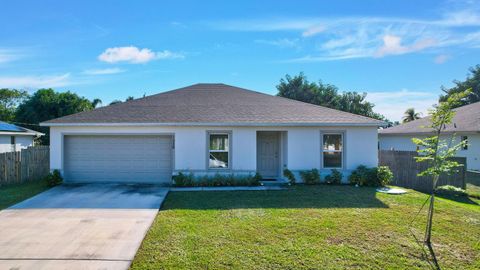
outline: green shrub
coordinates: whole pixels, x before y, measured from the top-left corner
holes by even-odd
[[[194,182],[194,177],[193,173],[185,174],[181,172],[180,171],[177,175],[173,176],[174,185],[177,186],[193,186]]]
[[[63,183],[63,178],[61,175],[59,170],[56,169],[54,170],[46,176],[45,177],[44,179],[49,187],[53,187],[59,185]]]
[[[436,191],[436,193],[440,195],[457,196],[466,196],[468,195],[466,191],[460,188],[454,186],[448,185],[442,185],[444,186],[439,186]]]
[[[380,186],[385,186],[390,183],[393,179],[393,174],[389,168],[388,166],[379,166],[377,169],[376,176],[377,174],[377,184]]]
[[[319,184],[320,182],[320,175],[318,170],[314,168],[315,169],[303,171],[300,172],[300,175],[304,183],[308,185],[312,185]]]
[[[283,171],[283,175],[288,179],[291,185],[293,185],[297,182],[296,181],[294,174],[288,169],[284,169]]]
[[[325,182],[328,184],[341,184],[342,178],[343,178],[343,174],[339,171],[336,169],[332,169],[331,172],[331,174],[326,176],[325,178]]]
[[[230,186],[256,186],[260,185],[260,181],[263,177],[258,173],[254,174],[256,175],[237,176],[233,174],[223,174],[217,173],[213,176],[205,175],[196,177],[193,173],[185,174],[180,171],[177,175],[173,176],[174,186],[181,187],[207,187]]]
[[[367,167],[363,165],[359,165],[357,169],[353,171],[349,177],[349,182],[352,184],[362,186],[384,186],[391,182],[393,178],[393,174],[387,166],[383,166],[371,168],[367,168]]]

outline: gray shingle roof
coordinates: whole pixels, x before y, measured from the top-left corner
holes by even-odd
[[[42,123],[43,125],[68,124],[136,123],[161,124],[228,124],[249,125],[272,124],[298,124],[312,125],[316,124],[357,125],[384,125],[383,121],[328,108],[240,88],[223,84],[196,84],[190,86],[134,100],[71,115],[55,119]]]
[[[480,101],[472,104],[460,107],[455,109],[456,113],[453,119],[452,123],[446,126],[445,132],[480,132]],[[430,125],[430,117],[426,117],[421,119],[420,119],[389,128],[385,129],[379,131],[380,134],[390,135],[403,134],[408,134],[429,133],[433,131],[429,128],[421,128]]]

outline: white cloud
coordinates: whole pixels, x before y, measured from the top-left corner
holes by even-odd
[[[13,61],[18,59],[20,56],[18,52],[13,50],[4,49],[0,49],[0,63],[5,63]]]
[[[124,69],[116,68],[107,68],[105,69],[92,69],[86,70],[82,73],[89,75],[105,75],[121,73],[125,72],[125,70]]]
[[[436,56],[434,59],[434,63],[438,64],[442,64],[449,60],[450,58],[450,56],[445,54],[443,54]]]
[[[382,57],[388,55],[398,55],[418,51],[422,50],[429,47],[435,46],[436,42],[432,39],[422,39],[417,41],[409,46],[405,46],[401,44],[402,38],[398,36],[390,35],[385,35],[383,38],[383,46],[378,49],[375,54],[376,57]]]
[[[295,39],[281,38],[283,39],[269,40],[255,40],[256,43],[270,45],[282,48],[298,48],[299,46],[299,38]]]
[[[97,58],[101,61],[110,63],[125,62],[137,64],[138,63],[145,63],[153,60],[160,59],[167,59],[184,58],[184,54],[176,53],[166,50],[159,52],[154,52],[147,48],[140,49],[134,46],[128,46],[126,47],[118,47],[108,48]]]
[[[375,104],[374,111],[386,116],[390,121],[400,121],[406,109],[413,108],[424,116],[428,115],[428,109],[438,102],[438,96],[434,93],[422,91],[413,91],[404,89],[400,91],[384,92],[368,92],[366,100]]]
[[[0,77],[0,88],[41,88],[56,87],[60,87],[72,84],[70,80],[70,73],[66,73],[62,75],[44,76],[8,76]]]
[[[327,29],[326,28],[324,25],[318,25],[309,28],[305,30],[302,34],[303,37],[310,37],[323,32]]]
[[[395,17],[333,17],[287,18],[270,18],[258,20],[248,20],[228,21],[212,24],[217,29],[233,31],[255,31],[259,32],[274,31],[296,32],[302,39],[302,48],[315,48],[306,55],[282,62],[300,62],[329,61],[360,58],[372,58],[423,52],[433,52],[437,49],[450,47],[471,48],[480,48],[480,32],[476,26],[480,26],[480,9],[473,3],[468,5],[447,7],[443,13],[439,13],[436,19],[422,19]]]

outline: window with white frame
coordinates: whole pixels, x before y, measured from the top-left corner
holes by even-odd
[[[215,132],[209,132],[208,135],[208,167],[211,169],[225,169],[229,168],[230,164],[230,158],[229,154],[230,148],[230,134],[226,132],[219,133]]]
[[[343,168],[343,133],[329,133],[327,134],[323,134],[323,143],[322,150],[323,168]]]

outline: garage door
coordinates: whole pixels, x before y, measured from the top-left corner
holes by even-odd
[[[171,136],[87,136],[83,135],[79,136],[65,136],[64,143],[64,172],[65,180],[69,182],[126,182],[170,184],[172,173],[172,145],[173,141]]]

